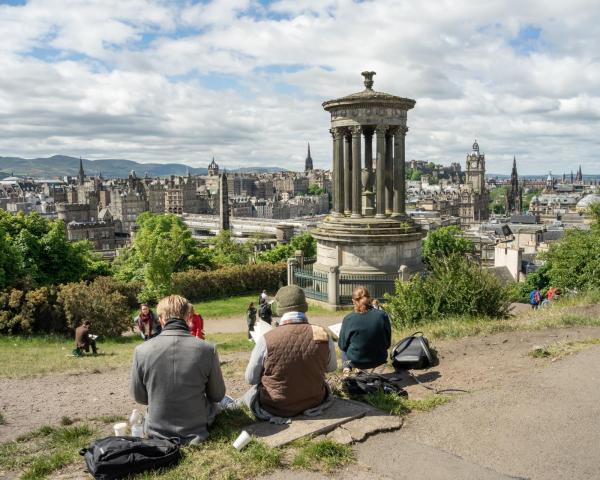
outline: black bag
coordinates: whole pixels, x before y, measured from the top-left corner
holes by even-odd
[[[122,478],[128,475],[175,464],[180,460],[181,456],[179,441],[175,439],[161,439],[157,438],[143,439],[138,437],[124,436],[111,436],[94,441],[88,448],[81,449],[80,453],[84,458],[88,471],[98,480],[110,480]]]
[[[395,370],[425,369],[439,365],[439,360],[436,354],[430,349],[428,340],[423,336],[422,332],[415,332],[414,334],[399,341],[393,348],[390,354],[390,359]]]
[[[386,378],[377,374],[361,373],[357,375],[348,377],[342,379],[343,387],[350,395],[362,395],[382,391],[386,393],[397,393],[406,397],[407,394],[400,386],[392,382]]]

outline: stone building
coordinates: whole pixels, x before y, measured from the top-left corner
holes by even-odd
[[[472,225],[480,223],[489,219],[489,192],[486,185],[485,178],[485,155],[480,152],[479,145],[476,140],[473,144],[472,151],[466,156],[466,167],[465,184],[461,187],[460,196],[460,209],[461,227],[468,228]]]
[[[108,256],[112,256],[111,254],[115,249],[115,224],[111,221],[87,221],[81,222],[71,221],[66,225],[67,231],[67,237],[69,241],[77,241],[86,240],[90,242],[94,250],[99,252],[104,253]]]
[[[313,168],[313,160],[311,156],[310,147],[310,143],[308,143],[307,150],[307,156],[305,160],[305,169],[304,169],[306,173],[312,172]]]
[[[516,156],[513,159],[513,166],[512,168],[510,186],[507,193],[507,213],[516,214],[521,213],[522,209],[522,186],[519,185],[516,162]]]

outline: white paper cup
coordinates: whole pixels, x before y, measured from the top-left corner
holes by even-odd
[[[237,449],[238,450],[242,450],[252,439],[248,432],[244,430],[241,433],[233,443],[233,447]]]
[[[127,430],[128,424],[125,422],[120,422],[113,425],[115,436],[124,436],[127,434]]]

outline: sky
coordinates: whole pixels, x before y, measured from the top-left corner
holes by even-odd
[[[509,174],[515,155],[520,174],[563,174],[582,166],[583,173],[600,173],[600,3],[596,0],[482,0],[478,2],[463,0],[216,0],[210,1],[92,0],[0,0],[0,156],[40,157],[60,154],[90,158],[124,158],[141,162],[177,162],[206,167],[213,156],[222,167],[271,166],[302,170],[308,141],[316,168],[331,168],[332,149],[328,115],[321,102],[363,90],[361,71],[376,70],[374,89],[417,100],[408,117],[407,158],[445,164],[464,163],[475,137],[485,155],[488,173]]]

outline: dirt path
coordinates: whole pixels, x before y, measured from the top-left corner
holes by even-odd
[[[7,424],[0,426],[0,443],[44,425],[57,425],[63,416],[85,419],[108,415],[126,415],[136,406],[129,396],[129,367],[93,374],[56,374],[38,378],[20,379],[0,379],[0,407]],[[434,344],[442,356],[440,366],[432,371],[419,375],[421,379],[438,389],[453,388],[475,391],[503,385],[526,373],[543,369],[547,361],[534,359],[526,354],[535,346],[561,341],[600,337],[600,328],[573,328],[569,329],[552,329],[533,332],[508,332],[491,336],[439,341]],[[222,355],[223,370],[229,394],[236,397],[246,391],[242,373],[250,353]],[[409,385],[407,389],[411,397],[416,398],[428,395],[428,391],[419,386]]]

